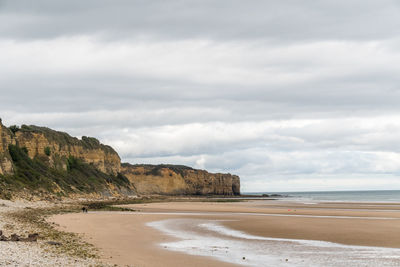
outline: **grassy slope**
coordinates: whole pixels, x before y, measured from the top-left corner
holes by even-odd
[[[52,194],[60,196],[65,196],[71,193],[91,193],[95,192],[100,193],[107,191],[108,184],[111,184],[117,188],[129,188],[130,184],[127,178],[120,174],[114,176],[106,174],[98,170],[89,164],[84,163],[78,159],[71,157],[68,160],[68,170],[59,170],[54,168],[50,168],[45,158],[40,158],[30,159],[24,150],[15,145],[9,145],[9,151],[15,167],[15,175],[0,176],[0,197],[7,198],[11,197],[12,192],[16,192],[27,189],[34,194],[44,195],[48,194]]]
[[[182,176],[183,177],[185,177],[185,171],[192,170],[196,170],[192,168],[187,166],[182,165],[162,164],[157,165],[147,164],[138,164],[122,163],[121,165],[124,167],[133,167],[131,168],[138,167],[142,167],[146,170],[145,175],[162,176],[161,171],[163,168],[167,168]]]

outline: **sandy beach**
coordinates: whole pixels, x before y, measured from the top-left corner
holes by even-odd
[[[189,202],[159,203],[128,205],[137,212],[90,212],[86,214],[69,214],[52,217],[51,221],[59,225],[60,229],[83,234],[84,238],[100,249],[102,260],[106,263],[135,266],[216,266],[259,265],[261,257],[271,256],[264,259],[277,265],[291,263],[297,266],[307,265],[307,260],[312,260],[316,267],[329,258],[330,263],[351,261],[356,264],[372,266],[395,266],[400,264],[399,252],[400,244],[400,205],[389,203],[330,203],[308,204],[273,201],[248,201],[227,203],[207,202]],[[312,252],[320,256],[304,257],[305,252]],[[364,259],[360,254],[375,255]],[[341,253],[340,258],[330,252]],[[260,248],[261,255],[253,254]],[[245,250],[254,246],[253,250]]]
[[[101,266],[98,264],[106,265],[99,262],[96,259],[77,257],[60,253],[55,253],[45,239],[39,238],[38,242],[0,242],[0,266],[36,266],[40,267],[45,266]],[[34,202],[22,200],[14,201],[4,200],[0,200],[0,228],[5,236],[9,236],[14,233],[22,236],[26,236],[30,233],[35,233],[41,230],[30,225],[30,226],[12,218],[9,214],[13,212],[20,212],[26,210],[33,210],[39,208],[50,208],[55,206],[49,202],[39,201]]]

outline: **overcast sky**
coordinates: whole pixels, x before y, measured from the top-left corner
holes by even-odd
[[[5,124],[35,124],[69,132],[73,136],[89,135],[113,146],[126,163],[162,163],[183,164],[215,172],[228,172],[240,175],[243,192],[317,190],[400,189],[400,2],[385,0],[302,0],[212,0],[107,0],[64,1],[50,0],[0,0],[0,116]]]

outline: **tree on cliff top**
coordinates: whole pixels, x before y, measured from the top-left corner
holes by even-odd
[[[16,125],[11,125],[9,128],[10,131],[14,134],[20,130],[20,128]]]

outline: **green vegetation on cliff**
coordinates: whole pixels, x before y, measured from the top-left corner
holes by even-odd
[[[102,149],[110,153],[116,153],[114,149],[107,145],[101,144],[96,138],[92,137],[83,136],[81,140],[75,137],[70,136],[68,133],[63,132],[54,130],[46,127],[42,127],[33,125],[22,125],[20,129],[16,126],[10,126],[10,130],[14,133],[18,131],[22,132],[26,134],[33,133],[40,133],[45,135],[47,139],[55,142],[61,146],[76,145],[81,145],[85,148],[90,149]]]
[[[183,178],[185,175],[185,171],[190,170],[196,170],[188,166],[183,165],[163,164],[156,165],[148,164],[136,164],[122,163],[121,166],[124,167],[130,167],[128,166],[137,167],[143,167],[146,171],[145,175],[162,176],[161,171],[163,169],[167,168],[182,176]]]
[[[0,198],[3,197],[9,198],[13,192],[17,192],[27,190],[35,194],[44,196],[50,194],[61,196],[66,196],[71,193],[92,193],[109,194],[110,185],[118,190],[122,190],[126,192],[131,190],[131,186],[129,180],[121,174],[115,175],[106,174],[100,171],[90,164],[85,163],[80,159],[69,157],[67,163],[67,170],[63,170],[50,167],[46,161],[47,157],[36,157],[32,159],[27,155],[26,150],[15,145],[9,145],[8,149],[14,165],[15,170],[14,174],[0,176]]]
[[[240,195],[240,178],[236,175],[217,173],[210,173],[204,170],[198,170],[187,166],[164,164],[158,165],[140,164],[136,165],[122,164],[119,155],[112,147],[102,144],[96,138],[83,136],[81,140],[66,133],[39,126],[29,125],[13,126],[7,127],[2,124],[0,118],[0,197],[39,198],[58,196],[76,196],[91,197],[110,196],[145,195],[157,194],[162,195]]]

